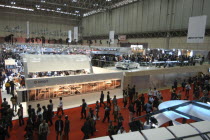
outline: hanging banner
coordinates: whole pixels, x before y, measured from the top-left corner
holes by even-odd
[[[27,21],[27,25],[26,34],[26,38],[30,38],[30,32],[29,25],[29,21]]]
[[[68,36],[69,40],[68,41],[69,43],[72,42],[72,33],[70,29],[68,32]]]
[[[118,37],[119,41],[125,41],[126,39],[126,35],[119,35]]]
[[[114,31],[110,31],[109,34],[109,40],[110,44],[114,44]]]
[[[190,17],[189,20],[188,30],[187,43],[203,43],[204,41],[205,34],[206,24],[207,16],[206,15],[202,16]]]
[[[74,27],[74,39],[77,43],[78,41],[78,27]]]

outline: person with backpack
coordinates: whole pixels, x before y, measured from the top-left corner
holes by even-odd
[[[9,80],[5,83],[5,87],[8,95],[9,93],[10,95],[10,88],[11,86]]]

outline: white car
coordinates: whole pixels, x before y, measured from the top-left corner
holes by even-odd
[[[123,69],[127,69],[128,71],[128,69],[137,68],[139,67],[139,64],[135,62],[133,62],[129,60],[125,60],[123,61],[117,62],[115,66],[117,68]]]

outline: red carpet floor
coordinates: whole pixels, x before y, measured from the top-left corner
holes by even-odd
[[[81,132],[81,128],[84,123],[85,120],[80,120],[80,113],[81,107],[76,107],[78,108],[69,109],[64,111],[65,115],[68,115],[71,123],[70,139],[73,140],[82,140],[83,138],[83,133]],[[18,120],[14,120],[16,121],[13,121],[13,126],[14,126],[12,130],[9,130],[10,135],[11,137],[7,139],[9,140],[24,140],[24,136],[25,132],[24,133],[25,126],[19,127]],[[102,120],[97,121],[96,128],[98,130],[91,138],[97,137],[104,136],[107,134],[108,122],[102,123],[103,116],[104,112],[104,108],[100,108],[100,112],[99,115],[101,119]],[[121,109],[121,112],[125,120],[123,125],[127,132],[129,129],[128,123],[129,119],[129,115],[128,109],[124,109],[123,106],[122,99],[119,99],[118,102]],[[165,90],[162,90],[161,92],[164,99],[164,101],[166,101],[170,100],[170,98],[171,94],[169,89]],[[54,125],[50,127],[50,133],[48,137],[49,140],[55,140],[56,138],[56,134],[54,129]],[[34,139],[37,140],[38,140],[37,134],[35,132],[34,134]],[[190,96],[190,100],[192,100],[193,99],[192,95],[192,91],[191,90]],[[185,99],[184,92],[182,94],[182,99]],[[89,105],[89,107],[95,108],[95,105]],[[53,120],[54,123],[58,117],[54,117]],[[145,93],[145,98],[147,102],[147,96]],[[111,120],[113,120],[113,115],[111,115]],[[190,120],[188,120],[188,122],[193,122]],[[142,115],[145,114],[143,111]],[[142,121],[146,121],[144,120],[142,119]],[[163,125],[166,126],[167,124]],[[26,117],[25,121],[27,119]],[[0,102],[2,101],[1,99]]]

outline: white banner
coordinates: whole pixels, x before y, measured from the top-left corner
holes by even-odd
[[[123,72],[117,72],[113,73],[109,73],[95,74],[81,75],[73,76],[55,77],[36,78],[26,78],[26,88],[29,89],[41,87],[48,87],[58,85],[75,84],[87,82],[91,82],[107,80],[118,80],[118,79],[122,81],[123,77]]]
[[[126,39],[126,35],[119,35],[118,38],[120,41],[125,41]]]
[[[25,22],[27,23],[27,27],[26,36],[28,38],[30,38],[30,32],[29,21]]]
[[[16,65],[15,59],[5,59],[5,65]]]
[[[207,16],[206,15],[202,16],[190,17],[189,20],[188,30],[187,43],[203,43],[204,41],[205,34],[206,24]]]
[[[78,41],[78,27],[74,27],[74,39],[77,43]]]
[[[68,32],[68,38],[69,38],[68,42],[71,43],[72,41],[72,33],[70,29]]]
[[[114,31],[110,31],[109,34],[109,38],[110,44],[114,44]]]

